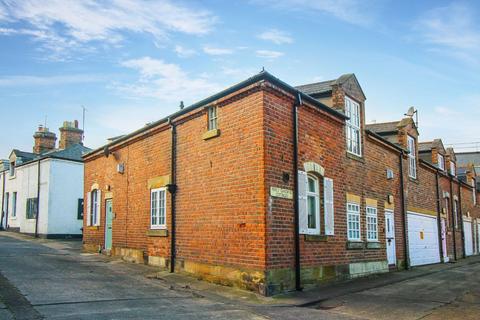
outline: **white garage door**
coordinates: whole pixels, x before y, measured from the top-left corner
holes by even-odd
[[[468,257],[469,256],[473,255],[473,247],[472,228],[472,223],[469,221],[464,221],[464,232],[465,238],[464,236],[465,244],[465,253]]]
[[[412,212],[408,212],[408,236],[409,248],[410,262],[412,266],[437,263],[440,263],[439,244],[437,219],[436,217],[424,215]]]

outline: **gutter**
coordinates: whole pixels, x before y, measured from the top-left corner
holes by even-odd
[[[442,220],[441,215],[441,208],[440,204],[441,200],[439,183],[439,179],[438,170],[435,174],[436,188],[436,195],[437,201],[436,199],[437,213],[437,227],[438,231],[439,247],[439,252],[441,259],[441,261],[445,263],[444,258],[445,254],[443,251],[443,246],[442,231],[441,224]],[[447,234],[446,228],[448,227],[446,225],[445,228],[445,238]]]
[[[402,217],[404,226],[403,231],[404,248],[405,268],[407,271],[410,267],[409,255],[408,242],[408,231],[407,233],[408,225],[407,214],[406,210],[405,197],[405,190],[403,160],[404,150],[399,155],[399,166],[400,176],[401,198],[401,205]]]
[[[301,96],[298,94],[293,105],[292,111],[293,117],[293,165],[294,187],[294,240],[295,256],[294,260],[295,264],[295,288],[298,292],[302,290],[301,281],[301,270],[300,247],[299,220],[299,204],[298,197],[299,193],[298,176],[298,106],[302,104]]]
[[[41,160],[40,158],[37,162],[37,168],[38,166],[37,173],[37,199],[36,204],[37,208],[35,223],[35,238],[39,237],[38,236],[38,229],[40,206],[39,207],[40,201],[40,170],[41,172],[40,164]]]
[[[176,182],[176,139],[177,135],[176,130],[176,125],[172,121],[172,119],[168,119],[168,123],[170,124],[171,128],[171,180],[167,187],[171,195],[171,225],[170,262],[170,272],[175,273],[176,244],[176,193],[177,189]]]

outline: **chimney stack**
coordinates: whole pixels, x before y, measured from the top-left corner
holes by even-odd
[[[63,126],[59,128],[60,134],[59,149],[66,149],[73,145],[78,144],[82,144],[83,136],[83,130],[78,128],[78,121],[74,120],[73,122],[67,121],[63,121]]]
[[[44,125],[39,125],[38,129],[33,136],[34,138],[34,143],[33,152],[37,154],[46,153],[44,152],[50,151],[55,149],[56,141],[57,138],[55,134],[56,133],[50,132],[48,128],[43,126]]]

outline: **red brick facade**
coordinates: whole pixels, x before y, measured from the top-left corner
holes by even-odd
[[[101,190],[100,224],[96,226],[87,226],[88,206],[85,206],[84,245],[87,250],[101,250],[105,245],[105,199],[112,199],[114,216],[112,223],[112,252],[133,261],[171,267],[172,232],[175,232],[175,271],[184,271],[215,282],[235,285],[269,295],[295,288],[295,268],[301,267],[301,286],[309,286],[328,279],[352,277],[389,270],[385,245],[385,209],[393,210],[395,223],[396,267],[402,267],[408,264],[405,233],[406,211],[413,210],[439,215],[442,209],[437,202],[437,169],[418,159],[416,180],[408,176],[408,158],[406,152],[406,134],[418,137],[413,121],[404,120],[395,138],[387,139],[365,129],[365,97],[355,79],[335,86],[327,104],[342,112],[345,95],[361,104],[361,156],[353,155],[346,150],[345,120],[343,116],[267,74],[223,93],[125,137],[87,155],[85,159],[85,197],[93,189]],[[319,179],[333,179],[334,235],[325,235],[323,186],[320,182],[320,235],[300,235],[300,266],[295,265],[295,220],[294,181],[298,171],[306,170],[313,164],[317,169],[313,173]],[[167,192],[166,213],[166,230],[150,230],[150,189],[172,186],[172,125],[176,127],[175,168],[176,200],[172,203],[172,194]],[[449,176],[439,173],[439,190],[449,192],[451,197],[456,194],[463,214],[467,211],[475,218],[477,213],[470,194],[470,204],[467,196],[468,186],[453,178],[451,192]],[[347,241],[346,201],[358,201],[360,208],[361,241]],[[377,207],[378,242],[368,242],[366,238],[366,206]],[[218,130],[207,131],[207,107],[217,106]],[[294,107],[298,103],[298,167],[294,169]],[[456,234],[458,259],[463,256],[462,228],[459,217]],[[176,209],[175,231],[172,227],[172,204]],[[452,256],[453,235],[449,243],[448,256]],[[274,194],[272,187],[284,191],[283,195]],[[461,184],[462,194],[457,193]],[[453,226],[447,230],[453,234]]]

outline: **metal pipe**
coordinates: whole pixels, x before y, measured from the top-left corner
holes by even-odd
[[[301,270],[300,247],[299,220],[299,205],[298,196],[299,192],[298,177],[298,107],[301,103],[301,99],[300,94],[298,94],[293,105],[292,111],[293,115],[293,166],[294,188],[294,236],[295,258],[295,288],[298,292],[302,290],[301,283]]]
[[[437,211],[437,224],[439,243],[439,253],[442,260],[442,262],[444,262],[445,252],[443,252],[443,246],[442,229],[441,225],[442,221],[441,214],[441,205],[440,207],[441,200],[439,182],[439,176],[438,171],[436,171],[435,176],[436,185]],[[446,234],[445,232],[445,236],[446,238]]]
[[[454,259],[457,260],[457,250],[456,239],[455,220],[455,216],[453,198],[453,184],[452,177],[450,177],[450,199],[451,213],[453,229],[453,237],[454,255]]]
[[[2,183],[3,187],[2,188],[2,200],[1,205],[2,203],[2,209],[0,223],[0,230],[4,228],[7,229],[7,217],[5,214],[4,205],[5,207],[5,171],[3,171],[2,176],[3,176]],[[3,220],[5,216],[5,228],[3,225]]]
[[[171,243],[170,247],[171,251],[170,256],[170,271],[172,274],[175,270],[176,244],[176,215],[175,217],[176,209],[176,127],[174,123],[169,118],[169,122],[171,126],[171,179],[169,187],[169,191],[171,195]]]
[[[403,163],[403,156],[404,152],[402,151],[399,155],[399,166],[400,176],[401,198],[401,205],[403,224],[404,226],[403,231],[404,249],[405,265],[405,269],[409,269],[410,268],[408,246],[408,231],[407,233],[408,226],[408,222],[405,201],[405,191]]]
[[[40,201],[40,170],[41,172],[40,164],[41,160],[40,158],[37,162],[37,192],[36,209],[35,228],[35,238],[39,237],[38,236],[38,229],[39,217],[40,205],[39,207]]]

